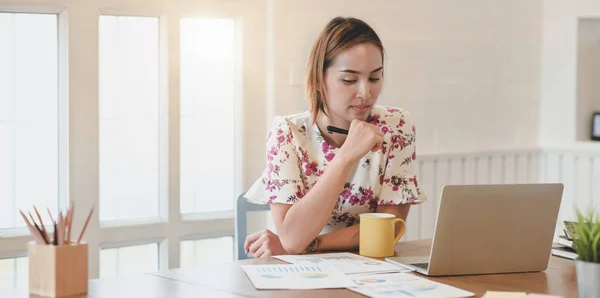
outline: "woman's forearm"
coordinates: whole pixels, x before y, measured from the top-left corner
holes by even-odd
[[[360,228],[359,224],[357,224],[352,226],[345,228],[332,232],[326,234],[320,235],[317,238],[318,243],[317,248],[318,251],[324,251],[347,250],[354,250],[358,248],[359,244],[359,232]]]
[[[332,232],[326,234],[320,235],[317,238],[318,242],[317,251],[355,250],[359,248],[360,223],[352,226],[345,228]],[[396,231],[400,230],[399,229],[399,225],[396,225]],[[397,232],[394,234],[397,235]]]
[[[339,154],[332,161],[318,181],[306,195],[292,206],[284,214],[280,225],[276,228],[283,246],[290,254],[300,254],[312,240],[317,237],[323,228],[331,218],[331,214],[339,196],[343,189],[344,184],[352,166],[351,162]]]
[[[317,249],[319,251],[351,250],[355,250],[359,248],[360,223],[352,226],[345,228],[336,231],[321,235],[317,237],[318,242]],[[380,213],[388,213],[393,214],[398,218],[402,218],[405,222],[411,205],[394,205],[392,206],[379,206],[377,212]],[[401,223],[395,223],[395,236],[400,231]]]

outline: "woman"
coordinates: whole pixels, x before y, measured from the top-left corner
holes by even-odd
[[[259,258],[283,254],[299,254],[307,252],[357,249],[359,242],[359,214],[369,212],[390,213],[405,220],[411,204],[420,203],[426,199],[419,187],[415,173],[415,128],[410,114],[405,110],[375,105],[382,88],[384,73],[384,49],[378,36],[370,26],[358,19],[337,17],[329,22],[314,43],[307,66],[306,89],[310,110],[301,114],[275,118],[267,138],[267,168],[244,197],[252,203],[269,204],[277,234],[267,230],[250,235],[246,238],[245,251]],[[327,132],[328,125],[348,130],[348,134]]]

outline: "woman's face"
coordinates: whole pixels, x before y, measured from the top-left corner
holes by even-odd
[[[383,78],[383,69],[381,52],[379,48],[369,43],[357,45],[343,52],[334,58],[332,65],[325,71],[325,79],[328,110],[328,114],[333,122],[345,121],[350,122],[354,119],[366,120],[370,113],[373,106],[377,100],[382,88]]]

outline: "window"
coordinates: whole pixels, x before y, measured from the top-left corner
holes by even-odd
[[[194,251],[196,246],[220,247],[218,259],[228,260],[233,257],[232,239],[227,237],[220,240],[207,239],[233,234],[233,204],[235,194],[241,191],[241,169],[233,166],[241,163],[241,146],[234,146],[241,133],[233,128],[240,118],[241,70],[241,24],[234,20],[245,17],[256,23],[262,20],[234,5],[200,7],[192,3],[165,2],[159,7],[145,2],[135,6],[104,0],[92,0],[100,15],[91,19],[74,3],[62,1],[62,5],[9,6],[16,11],[0,12],[0,207],[0,257],[8,259],[0,260],[0,287],[26,286],[26,260],[27,244],[31,239],[17,208],[31,210],[33,203],[40,209],[45,222],[50,219],[45,210],[48,206],[54,216],[70,202],[82,213],[93,205],[98,213],[89,222],[84,239],[93,253],[89,261],[90,278],[94,278],[180,267],[182,251]],[[184,11],[187,16],[219,15],[220,19],[193,18],[183,19],[168,12]],[[187,263],[205,262],[202,257],[184,258]],[[180,241],[200,238],[189,247]],[[250,29],[245,38],[255,39]],[[251,130],[264,126],[252,123]]]
[[[100,16],[99,27],[99,110],[100,208],[100,217],[102,221],[133,218],[158,217],[159,195],[159,165],[160,161],[159,138],[159,53],[159,34],[158,17]]]
[[[158,271],[158,246],[155,242],[151,244],[116,248],[102,249],[100,253],[100,278],[108,278],[123,275]]]
[[[58,50],[58,26],[57,15],[46,14],[0,13],[0,89],[0,205],[0,229],[26,226],[16,208],[31,208],[32,204],[45,208],[57,208],[60,201],[59,194],[59,162],[66,162],[59,159]]]
[[[233,237],[227,237],[211,238],[207,239],[182,241],[181,246],[181,259],[180,264],[182,268],[197,265],[217,263],[233,261],[234,259],[234,248]]]
[[[181,20],[180,26],[181,72],[181,98],[180,113],[181,117],[180,194],[181,201],[180,208],[182,213],[197,213],[232,210],[235,195],[234,190],[235,171],[234,166],[234,126],[235,118],[234,107],[237,92],[236,75],[236,39],[235,22],[231,19],[197,19],[187,18]]]
[[[8,259],[0,259],[0,291],[12,288],[26,288],[28,284],[28,260],[25,256],[20,258]]]

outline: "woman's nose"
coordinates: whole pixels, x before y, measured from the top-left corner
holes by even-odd
[[[369,82],[362,82],[360,83],[359,84],[359,88],[358,92],[357,97],[362,97],[360,98],[366,99],[370,98],[370,87]]]

